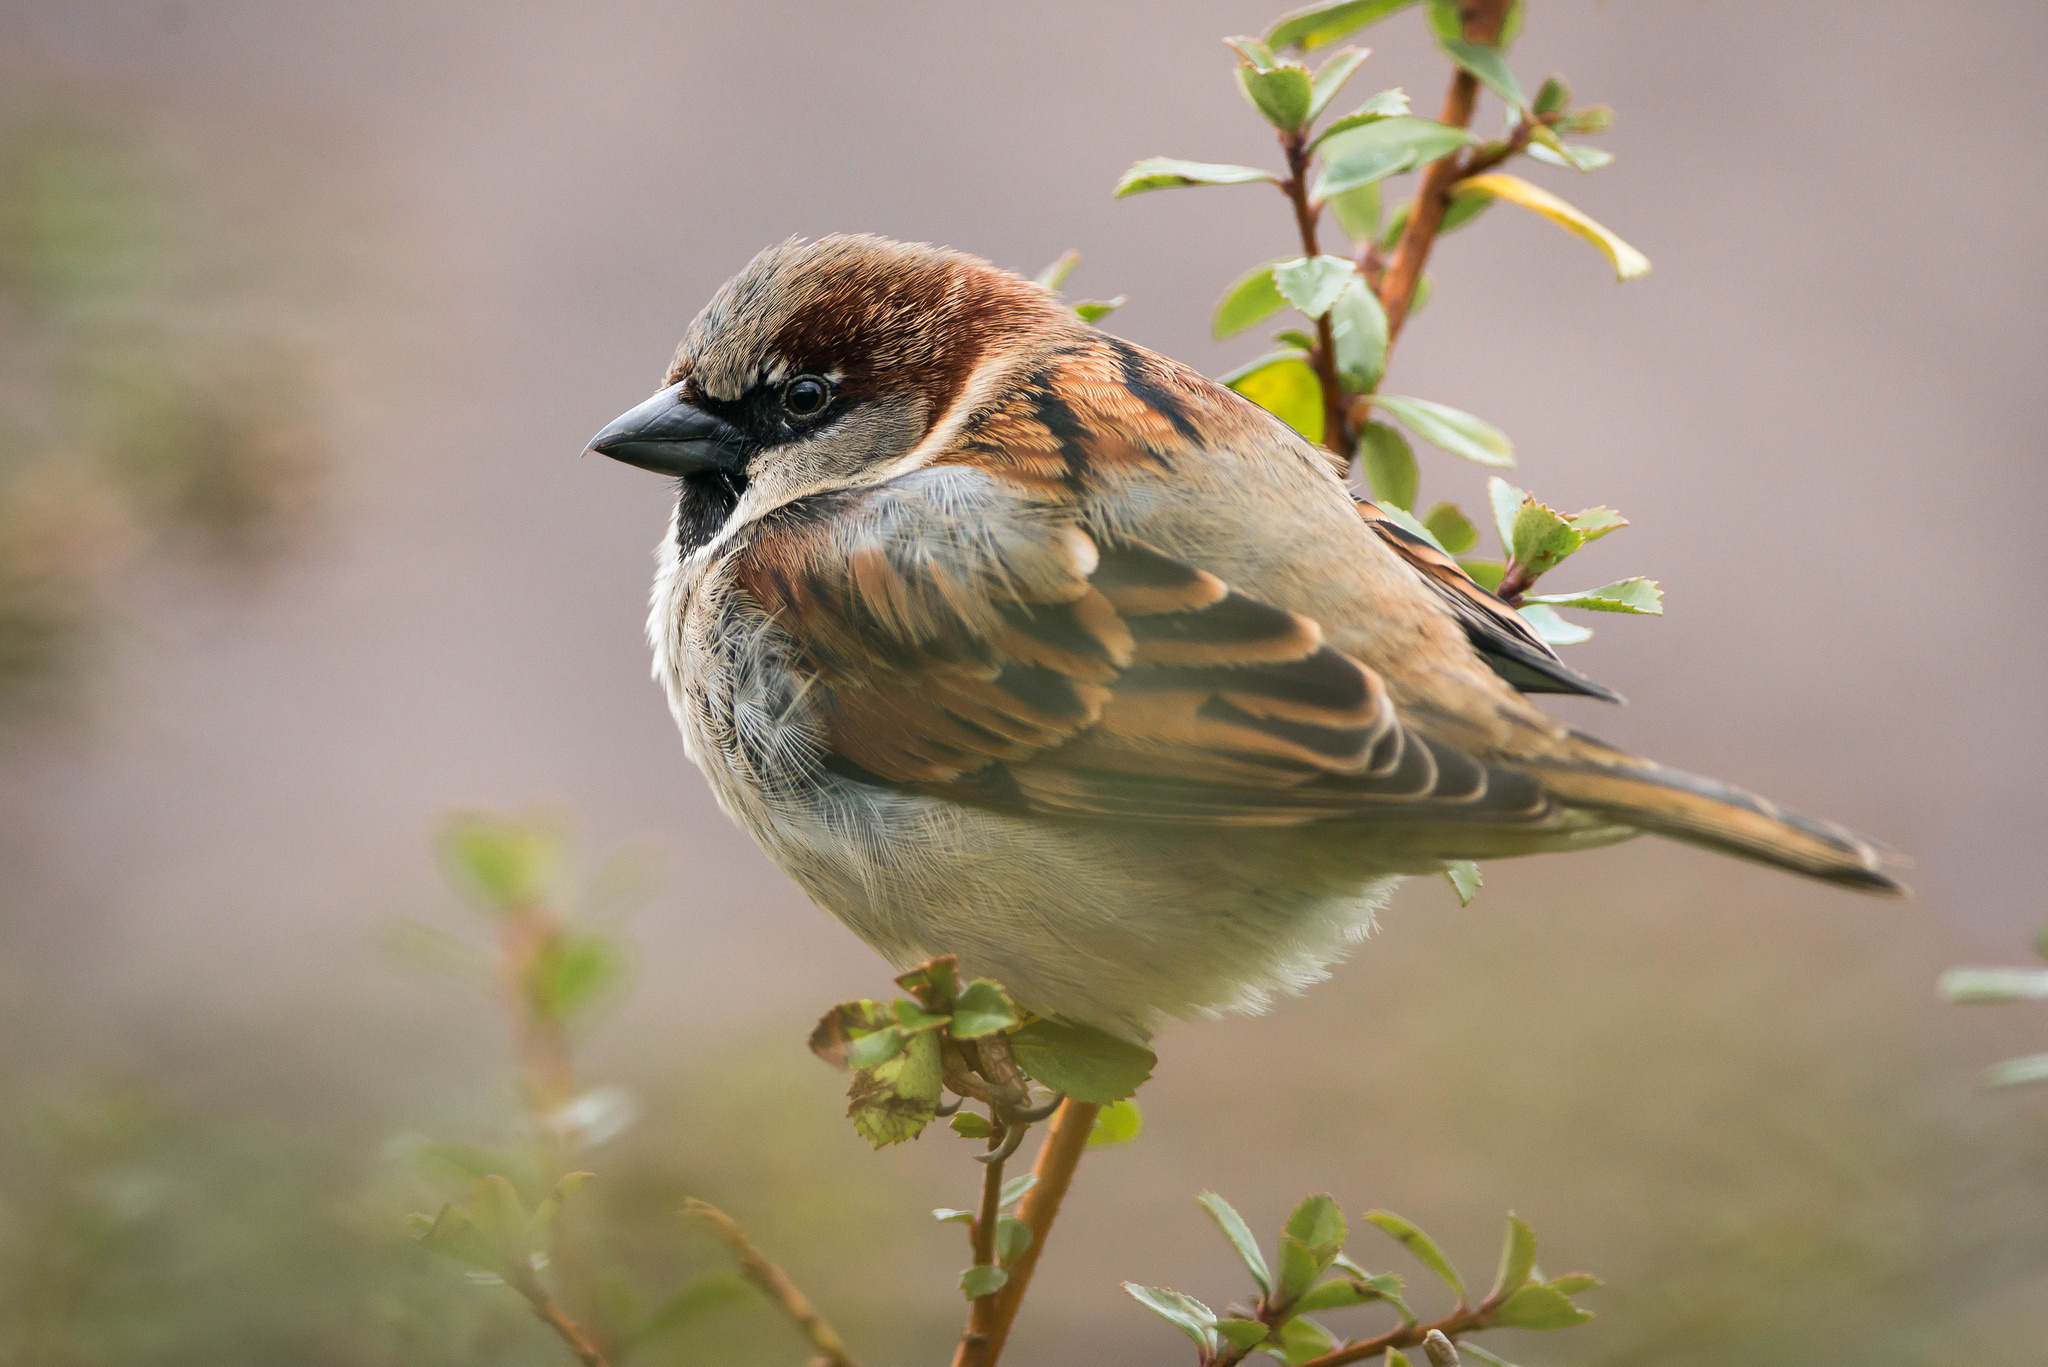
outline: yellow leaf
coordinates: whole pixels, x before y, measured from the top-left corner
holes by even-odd
[[[1456,191],[1477,190],[1508,200],[1541,215],[1598,246],[1610,258],[1620,280],[1635,279],[1647,273],[1651,264],[1646,257],[1606,228],[1576,208],[1539,187],[1516,176],[1495,172],[1472,177],[1458,183]]]

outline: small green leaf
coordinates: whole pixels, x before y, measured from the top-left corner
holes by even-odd
[[[1525,1222],[1510,1213],[1496,1281],[1488,1298],[1497,1298],[1512,1295],[1526,1284],[1535,1265],[1537,1247],[1534,1233]]]
[[[1005,1269],[992,1265],[982,1264],[969,1267],[962,1272],[959,1279],[959,1286],[967,1300],[975,1300],[993,1294],[1004,1286],[1009,1279],[1009,1274]]]
[[[1444,873],[1462,906],[1469,906],[1476,896],[1483,881],[1477,863],[1465,860],[1453,860],[1447,862]]]
[[[871,1069],[893,1058],[904,1049],[909,1038],[900,1028],[892,1027],[861,1036],[853,1041],[847,1050],[847,1065],[856,1071]]]
[[[1364,1217],[1398,1240],[1420,1261],[1455,1291],[1462,1301],[1467,1297],[1464,1285],[1453,1267],[1430,1238],[1415,1225],[1391,1211],[1373,1210]]]
[[[1492,1367],[1515,1367],[1515,1365],[1482,1348],[1467,1338],[1459,1342],[1458,1346],[1460,1353],[1468,1353]]]
[[[1378,237],[1381,206],[1380,186],[1376,183],[1368,183],[1332,196],[1327,205],[1334,213],[1342,229],[1354,243],[1370,242]]]
[[[1327,140],[1333,137],[1384,119],[1409,116],[1411,112],[1409,100],[1404,90],[1396,88],[1377,93],[1357,109],[1330,124],[1309,144],[1309,151],[1316,151]]]
[[[1955,968],[1942,974],[1938,984],[1939,993],[1950,1002],[1970,1004],[2021,1001],[2048,1001],[2048,970],[2013,968]]]
[[[593,933],[568,933],[550,943],[532,958],[529,980],[530,1001],[544,1019],[567,1021],[589,1010],[624,978],[626,963],[624,952],[610,937]]]
[[[1518,509],[1511,527],[1512,536],[1509,545],[1513,562],[1531,577],[1546,573],[1567,558],[1583,545],[1584,537],[1563,515],[1530,497]]]
[[[955,1039],[973,1039],[1013,1028],[1021,1021],[1022,1015],[999,985],[988,979],[976,979],[961,990],[956,999],[951,1031]]]
[[[1244,62],[1258,72],[1268,72],[1275,69],[1280,64],[1272,48],[1261,40],[1244,35],[1223,38],[1224,43],[1238,53]]]
[[[1087,1144],[1088,1148],[1107,1147],[1131,1142],[1139,1136],[1143,1127],[1142,1116],[1134,1101],[1124,1100],[1109,1104],[1099,1111],[1092,1125]]]
[[[1382,1301],[1398,1303],[1403,1284],[1398,1276],[1387,1274],[1374,1278],[1340,1277],[1318,1283],[1293,1305],[1300,1314]]]
[[[1078,251],[1069,249],[1042,270],[1035,278],[1035,282],[1049,293],[1056,292],[1062,287],[1065,281],[1082,259]]]
[[[1253,270],[1232,284],[1217,303],[1212,320],[1212,335],[1220,341],[1259,323],[1284,307],[1287,302],[1273,280],[1273,263],[1267,263]]]
[[[1267,1326],[1256,1320],[1232,1317],[1218,1319],[1214,1327],[1219,1335],[1237,1349],[1253,1349],[1266,1340],[1269,1332]]]
[[[1519,613],[1546,643],[1553,645],[1570,645],[1582,643],[1593,636],[1592,630],[1567,621],[1559,616],[1552,607],[1544,604],[1534,604],[1516,609]]]
[[[975,1218],[974,1212],[968,1210],[953,1208],[935,1208],[932,1212],[935,1219],[940,1222],[953,1222],[967,1224],[971,1224]]]
[[[1468,576],[1490,592],[1496,592],[1505,578],[1506,565],[1498,560],[1479,558],[1460,558],[1458,563]]]
[[[1636,577],[1589,590],[1571,593],[1534,594],[1524,595],[1523,602],[1598,611],[1627,613],[1638,615],[1662,615],[1662,590],[1656,581],[1641,577]]]
[[[1513,446],[1502,432],[1474,416],[1438,403],[1392,395],[1375,395],[1372,402],[1417,435],[1445,450],[1484,465],[1503,468],[1513,467]]]
[[[1255,1239],[1243,1219],[1223,1197],[1213,1192],[1204,1192],[1196,1199],[1238,1254],[1261,1291],[1270,1295],[1273,1288],[1271,1274]]]
[[[1318,148],[1325,164],[1310,197],[1319,204],[1344,191],[1410,170],[1478,141],[1468,130],[1413,116],[1385,117],[1330,135]]]
[[[1553,1289],[1567,1296],[1573,1296],[1604,1285],[1598,1277],[1583,1273],[1570,1273],[1551,1279],[1547,1284]]]
[[[1299,258],[1275,263],[1270,270],[1277,290],[1288,303],[1310,318],[1318,319],[1327,313],[1339,294],[1356,275],[1355,265],[1349,259],[1328,255],[1311,258]]]
[[[1602,105],[1588,107],[1574,111],[1562,118],[1555,126],[1557,132],[1572,135],[1592,135],[1611,131],[1615,115],[1611,107]]]
[[[561,1207],[593,1174],[586,1171],[575,1171],[563,1175],[539,1204],[527,1221],[524,1241],[529,1248],[545,1249],[552,1234],[554,1222]]]
[[[1245,61],[1236,68],[1238,84],[1248,103],[1270,123],[1282,132],[1296,132],[1306,124],[1314,98],[1312,77],[1305,67],[1291,64],[1276,65],[1262,71],[1252,61]]]
[[[954,1115],[950,1121],[950,1128],[963,1137],[974,1139],[984,1139],[992,1135],[992,1129],[987,1119],[978,1113],[962,1110]]]
[[[1410,1359],[1398,1349],[1389,1349],[1385,1361],[1384,1367],[1412,1367]]]
[[[1470,42],[1461,38],[1439,39],[1439,46],[1460,68],[1471,74],[1512,108],[1518,110],[1527,109],[1528,100],[1500,49],[1490,45]]]
[[[1034,1237],[1031,1227],[1024,1221],[1011,1216],[1002,1216],[998,1219],[995,1237],[995,1248],[998,1261],[1005,1264],[1012,1263],[1030,1247]]]
[[[1133,1298],[1176,1326],[1206,1352],[1214,1352],[1217,1346],[1216,1316],[1207,1306],[1191,1297],[1163,1288],[1147,1287],[1125,1281],[1122,1288]]]
[[[1321,443],[1325,428],[1325,411],[1320,380],[1301,354],[1292,350],[1265,355],[1223,376],[1221,382],[1279,418],[1312,443]]]
[[[1292,1234],[1282,1234],[1278,1246],[1279,1253],[1275,1297],[1279,1304],[1291,1304],[1309,1290],[1330,1266],[1337,1250],[1329,1247],[1315,1248]]]
[[[1532,112],[1541,116],[1561,114],[1569,107],[1571,94],[1569,87],[1560,76],[1552,75],[1544,81],[1532,105]]]
[[[1331,1333],[1318,1324],[1305,1318],[1297,1317],[1287,1321],[1278,1331],[1279,1349],[1278,1356],[1292,1367],[1296,1367],[1336,1350],[1338,1342]]]
[[[503,1250],[478,1230],[474,1222],[462,1208],[451,1203],[445,1205],[437,1218],[414,1214],[410,1221],[421,1244],[434,1252],[476,1268],[491,1271],[504,1266]]]
[[[1511,554],[1515,517],[1530,495],[1497,476],[1489,476],[1487,482],[1488,497],[1494,525],[1504,552]]]
[[[540,820],[516,820],[475,813],[453,821],[442,840],[443,853],[455,877],[480,904],[491,910],[508,911],[528,908],[546,899],[557,886],[567,854],[567,838],[556,824]]]
[[[1419,470],[1412,449],[1404,436],[1389,424],[1370,420],[1362,427],[1357,454],[1364,474],[1377,502],[1391,503],[1404,509],[1413,509],[1419,486]]]
[[[1494,196],[1481,192],[1453,191],[1437,230],[1439,237],[1454,232],[1471,222],[1493,204]],[[1383,251],[1391,251],[1396,247],[1406,227],[1413,208],[1412,202],[1402,202],[1389,217],[1379,236],[1379,241]]]
[[[1436,504],[1422,519],[1440,546],[1454,556],[1472,548],[1478,541],[1478,530],[1456,505],[1447,501]]]
[[[872,1068],[856,1069],[850,1088],[848,1114],[859,1133],[877,1148],[917,1137],[935,1115],[941,1095],[941,1068],[938,1038],[934,1033],[923,1032],[910,1036],[900,1052]]]
[[[950,1024],[951,1018],[949,1014],[935,1014],[927,1011],[915,1001],[898,998],[890,1004],[898,1027],[906,1037],[919,1032],[942,1028]]]
[[[1314,337],[1298,329],[1284,329],[1272,335],[1272,340],[1287,346],[1296,347],[1305,352],[1312,350],[1318,343]]]
[[[1540,1330],[1560,1329],[1583,1323],[1594,1317],[1591,1312],[1580,1309],[1556,1289],[1544,1284],[1526,1285],[1509,1297],[1496,1313],[1492,1321],[1492,1326]]]
[[[892,1026],[893,1018],[887,1007],[871,999],[839,1003],[823,1015],[810,1036],[809,1046],[813,1053],[832,1066],[843,1069],[849,1068],[848,1053],[856,1038]]]
[[[1265,36],[1264,42],[1273,49],[1295,46],[1309,51],[1330,44],[1361,28],[1377,22],[1413,4],[1416,0],[1332,0],[1291,11],[1278,20]]]
[[[952,955],[938,957],[920,964],[895,978],[896,984],[917,996],[921,1005],[940,1014],[949,1012],[958,990],[957,961]]]
[[[1285,1233],[1299,1239],[1310,1248],[1319,1251],[1327,1249],[1333,1253],[1342,1249],[1347,1233],[1346,1221],[1335,1199],[1328,1195],[1318,1195],[1302,1200],[1290,1215],[1284,1228]]]
[[[1029,1076],[1053,1090],[1080,1102],[1105,1104],[1127,1098],[1149,1077],[1158,1059],[1151,1049],[1089,1026],[1041,1018],[1026,1025],[1009,1035],[1012,1052],[1020,1068]]]
[[[1118,182],[1113,192],[1114,199],[1157,189],[1197,185],[1224,185],[1277,180],[1268,171],[1237,165],[1202,163],[1163,157],[1150,157],[1135,163]]]
[[[1312,97],[1305,122],[1311,122],[1320,115],[1370,53],[1369,49],[1346,48],[1329,58],[1315,73],[1312,84]]]
[[[1459,181],[1460,189],[1483,191],[1518,204],[1554,222],[1597,246],[1608,258],[1620,280],[1636,279],[1650,271],[1650,262],[1640,252],[1575,207],[1521,178],[1497,171]]]
[[[1583,510],[1567,519],[1582,536],[1582,544],[1589,544],[1614,531],[1630,525],[1627,519],[1614,510],[1603,505]]]
[[[1085,322],[1093,325],[1128,302],[1128,296],[1120,295],[1108,300],[1082,300],[1073,305],[1074,312]]]
[[[1427,527],[1406,510],[1397,505],[1382,502],[1375,505],[1404,530],[1417,537],[1444,554],[1448,554]]]
[[[1554,147],[1533,139],[1524,150],[1532,159],[1586,173],[1602,168],[1614,160],[1613,154],[1602,149],[1583,144],[1558,142]]]
[[[636,1350],[667,1334],[718,1311],[752,1301],[759,1293],[736,1271],[722,1271],[706,1275],[686,1285],[650,1314],[625,1338],[623,1349]]]
[[[1429,0],[1426,11],[1427,22],[1431,32],[1439,41],[1456,40],[1462,39],[1464,32],[1462,7],[1458,0]]]
[[[1036,1174],[1026,1173],[1006,1180],[999,1193],[998,1206],[1002,1209],[1008,1209],[1020,1201],[1039,1182]]]
[[[2006,1060],[1985,1069],[1980,1075],[1980,1084],[1988,1088],[1999,1088],[2048,1082],[2048,1052]]]
[[[1342,386],[1354,393],[1369,392],[1376,387],[1383,374],[1389,342],[1388,323],[1379,300],[1360,275],[1353,274],[1344,285],[1330,311],[1335,364]]]

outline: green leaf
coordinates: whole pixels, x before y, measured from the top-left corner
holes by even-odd
[[[1157,1059],[1151,1049],[1088,1026],[1040,1018],[1008,1036],[1016,1062],[1027,1075],[1073,1100],[1103,1104],[1128,1098],[1150,1076]]]
[[[504,1265],[503,1250],[479,1231],[470,1216],[459,1206],[450,1203],[444,1206],[439,1215],[431,1219],[422,1215],[414,1215],[411,1220],[421,1244],[434,1252],[479,1269],[494,1271]]]
[[[1286,302],[1273,279],[1273,263],[1266,263],[1248,273],[1230,286],[1216,305],[1212,322],[1212,335],[1219,341],[1259,323],[1284,307]]]
[[[1313,79],[1305,67],[1291,64],[1277,65],[1263,71],[1248,60],[1236,68],[1237,81],[1249,104],[1276,128],[1284,132],[1296,132],[1306,124],[1314,98]]]
[[[1332,56],[1315,73],[1312,84],[1312,96],[1306,121],[1311,122],[1320,115],[1370,53],[1369,49],[1347,48]]]
[[[1557,132],[1573,135],[1592,135],[1610,131],[1613,125],[1614,112],[1611,107],[1600,105],[1573,111],[1560,120],[1555,126]]]
[[[1583,1323],[1594,1317],[1592,1313],[1578,1308],[1564,1295],[1549,1285],[1533,1284],[1524,1286],[1510,1297],[1495,1314],[1491,1326],[1543,1330],[1560,1329]]]
[[[1348,1307],[1373,1302],[1386,1301],[1398,1304],[1403,1285],[1401,1277],[1391,1274],[1371,1278],[1341,1277],[1319,1282],[1294,1304],[1293,1309],[1301,1313]]]
[[[1255,1282],[1263,1293],[1271,1294],[1273,1287],[1271,1274],[1255,1239],[1243,1219],[1227,1201],[1217,1193],[1205,1191],[1198,1196],[1198,1202],[1237,1252]]]
[[[1389,424],[1369,420],[1361,430],[1357,454],[1365,477],[1378,502],[1391,503],[1404,509],[1413,509],[1419,486],[1419,471],[1412,449],[1404,436]]]
[[[935,1116],[941,1093],[941,1069],[938,1037],[933,1033],[925,1032],[910,1036],[901,1052],[876,1066],[855,1071],[849,1091],[849,1114],[857,1131],[877,1148],[915,1138]]]
[[[950,1025],[951,1015],[946,1013],[935,1014],[924,1010],[922,1006],[910,1000],[898,998],[890,1004],[898,1027],[906,1037],[919,1032],[938,1029]]]
[[[1599,1288],[1604,1284],[1598,1277],[1583,1273],[1570,1273],[1551,1279],[1547,1284],[1553,1289],[1567,1296],[1573,1296],[1588,1290]]]
[[[1216,1316],[1207,1306],[1191,1297],[1164,1288],[1146,1287],[1125,1281],[1122,1288],[1132,1297],[1179,1328],[1206,1352],[1215,1352],[1217,1345]]]
[[[1492,1367],[1515,1367],[1515,1364],[1510,1363],[1467,1339],[1458,1342],[1458,1348],[1461,1353],[1468,1353]]]
[[[1142,1131],[1143,1123],[1141,1112],[1133,1101],[1125,1100],[1110,1104],[1099,1111],[1092,1125],[1087,1144],[1089,1148],[1106,1147],[1124,1144],[1136,1139]]]
[[[1448,502],[1439,502],[1424,516],[1423,521],[1441,547],[1454,556],[1472,548],[1478,541],[1478,530],[1455,504]]]
[[[563,1175],[539,1204],[526,1223],[524,1242],[528,1248],[539,1249],[546,1248],[551,1237],[555,1220],[561,1207],[593,1174],[586,1171],[575,1171]]]
[[[627,1336],[623,1347],[628,1351],[638,1349],[661,1337],[718,1311],[751,1301],[759,1293],[736,1271],[722,1271],[706,1275],[688,1284],[656,1309]]]
[[[1602,168],[1613,161],[1613,154],[1602,149],[1583,144],[1559,142],[1555,147],[1533,140],[1524,149],[1532,159],[1586,173]]]
[[[1489,1293],[1489,1298],[1512,1295],[1526,1284],[1535,1265],[1537,1247],[1534,1233],[1525,1222],[1510,1213],[1495,1285]]]
[[[1522,601],[1589,610],[1644,615],[1662,615],[1662,590],[1656,581],[1641,577],[1635,577],[1590,590],[1573,593],[1536,594],[1525,595]]]
[[[1494,525],[1504,553],[1512,553],[1515,517],[1530,495],[1497,476],[1489,476],[1487,482],[1488,497]]]
[[[895,978],[896,984],[917,996],[922,1005],[941,1014],[949,1012],[958,991],[957,962],[953,955],[938,957],[920,964]]]
[[[1128,302],[1128,296],[1120,295],[1108,300],[1082,300],[1073,305],[1074,311],[1083,321],[1092,325]]]
[[[1363,276],[1353,274],[1340,292],[1330,311],[1335,363],[1342,386],[1352,392],[1369,392],[1377,386],[1383,374],[1389,342],[1387,318],[1377,297],[1366,285]]]
[[[1318,319],[1327,313],[1339,294],[1356,275],[1356,268],[1349,259],[1328,255],[1322,255],[1312,258],[1299,258],[1275,263],[1270,270],[1277,290],[1288,303],[1310,318]]]
[[[847,1050],[847,1065],[856,1071],[871,1069],[893,1058],[905,1048],[909,1038],[900,1028],[892,1027],[858,1037]]]
[[[1381,204],[1380,190],[1377,183],[1369,183],[1334,195],[1326,206],[1333,211],[1343,231],[1356,243],[1372,242],[1378,235]]]
[[[1406,510],[1390,503],[1377,503],[1376,506],[1406,531],[1443,553],[1448,554],[1427,527]]]
[[[1364,1217],[1398,1240],[1419,1260],[1455,1291],[1462,1301],[1466,1298],[1465,1288],[1457,1273],[1432,1240],[1415,1225],[1391,1211],[1373,1210]]]
[[[1433,297],[1434,291],[1433,275],[1425,269],[1419,278],[1409,306],[1408,317],[1412,320],[1420,315]]]
[[[1328,1269],[1338,1250],[1332,1247],[1313,1247],[1291,1233],[1280,1236],[1275,1298],[1281,1304],[1290,1304],[1308,1291]]]
[[[1582,536],[1582,544],[1589,544],[1612,532],[1630,525],[1628,520],[1612,509],[1602,505],[1583,510],[1567,519]]]
[[[1395,88],[1377,93],[1357,109],[1334,121],[1310,142],[1309,151],[1317,151],[1329,138],[1384,119],[1408,116],[1411,112],[1409,99],[1403,89]]]
[[[1243,61],[1259,72],[1268,72],[1280,65],[1272,48],[1261,40],[1244,35],[1223,38],[1225,44],[1238,52]]]
[[[992,1294],[1001,1289],[1009,1279],[1009,1272],[994,1265],[982,1264],[969,1267],[962,1272],[959,1279],[959,1286],[967,1300],[975,1300]]]
[[[1267,1326],[1256,1320],[1232,1317],[1218,1319],[1214,1327],[1220,1336],[1237,1349],[1253,1349],[1266,1340],[1269,1332]]]
[[[976,979],[964,987],[956,997],[951,1032],[955,1039],[972,1039],[1014,1028],[1023,1017],[999,985],[988,979]]]
[[[2048,1082],[2048,1053],[2009,1059],[1985,1069],[1980,1076],[1980,1083],[1989,1089]]]
[[[836,1004],[822,1016],[810,1036],[809,1047],[813,1053],[832,1066],[843,1069],[849,1068],[848,1053],[856,1038],[893,1026],[893,1017],[888,1008],[870,998]]]
[[[1561,114],[1569,107],[1571,94],[1569,87],[1560,76],[1552,75],[1543,82],[1532,105],[1532,112],[1540,116]]]
[[[987,1119],[978,1113],[962,1110],[954,1115],[950,1121],[950,1128],[963,1137],[974,1139],[984,1139],[992,1135],[992,1129]]]
[[[1484,192],[1454,190],[1438,227],[1438,236],[1449,234],[1467,225],[1493,204],[1495,197]],[[1396,246],[1407,225],[1413,206],[1411,202],[1402,202],[1389,217],[1379,236],[1382,251],[1392,251]]]
[[[1439,41],[1462,40],[1464,33],[1462,8],[1457,0],[1430,0],[1426,11],[1427,23],[1432,33]]]
[[[1325,412],[1320,380],[1301,354],[1292,350],[1265,355],[1221,377],[1223,383],[1281,419],[1312,443],[1321,443],[1324,434]]]
[[[1314,337],[1298,329],[1284,329],[1273,334],[1272,340],[1287,346],[1296,347],[1305,352],[1312,350],[1318,343]]]
[[[529,982],[534,1007],[546,1019],[566,1021],[596,1005],[625,976],[626,958],[621,948],[609,937],[595,933],[571,934],[558,938],[533,957]]]
[[[1113,193],[1114,199],[1158,189],[1197,185],[1225,185],[1277,180],[1271,173],[1259,169],[1237,165],[1202,163],[1163,157],[1150,157],[1135,163],[1118,182]]]
[[[1565,621],[1549,605],[1535,604],[1516,609],[1519,613],[1546,643],[1553,645],[1574,645],[1591,639],[1593,633],[1590,629]]]
[[[1039,1182],[1036,1174],[1026,1173],[1006,1180],[999,1193],[998,1206],[1002,1209],[1008,1209],[1020,1201]]]
[[[1434,402],[1391,395],[1374,395],[1373,403],[1399,421],[1412,432],[1442,449],[1487,466],[1510,468],[1514,463],[1512,443],[1498,429],[1467,413]]]
[[[491,910],[510,911],[529,908],[549,897],[558,883],[567,852],[566,836],[557,825],[539,820],[522,821],[477,814],[460,817],[449,826],[442,840],[443,853],[454,877],[478,903]]]
[[[1391,1303],[1403,1318],[1412,1321],[1415,1317],[1403,1301],[1404,1279],[1398,1274],[1372,1274],[1347,1255],[1339,1254],[1333,1261],[1332,1266],[1348,1275],[1371,1293],[1373,1298]]]
[[[1636,279],[1650,271],[1650,262],[1640,252],[1575,207],[1521,178],[1500,172],[1491,172],[1458,182],[1463,190],[1480,190],[1508,200],[1543,216],[1599,247],[1608,258],[1620,280]]]
[[[935,1219],[940,1222],[954,1222],[966,1224],[971,1224],[975,1218],[974,1212],[968,1210],[953,1208],[935,1208],[932,1212]]]
[[[1408,171],[1478,140],[1470,131],[1415,116],[1386,117],[1330,136],[1319,147],[1325,166],[1313,189],[1311,199],[1321,203],[1344,191]]]
[[[1460,902],[1461,906],[1469,906],[1476,896],[1483,881],[1477,864],[1467,860],[1453,860],[1447,862],[1444,873]]]
[[[1950,1002],[1971,1004],[2022,1001],[2048,1001],[2048,970],[2013,968],[1955,968],[1942,974],[1938,984],[1939,993]]]
[[[1490,592],[1496,592],[1505,578],[1506,566],[1502,561],[1482,558],[1460,558],[1458,563],[1468,576]]]
[[[1330,44],[1361,28],[1377,22],[1413,4],[1416,0],[1337,0],[1333,3],[1313,4],[1290,12],[1277,21],[1264,37],[1266,44],[1275,49],[1294,46],[1309,50]]]
[[[1319,1251],[1327,1249],[1333,1253],[1342,1249],[1347,1233],[1346,1221],[1336,1200],[1328,1195],[1316,1195],[1301,1201],[1290,1215],[1284,1227],[1284,1232],[1300,1240],[1310,1248]]]
[[[1078,251],[1069,249],[1042,270],[1035,278],[1035,282],[1049,293],[1058,291],[1082,258]]]
[[[998,1219],[995,1237],[995,1248],[998,1261],[1005,1264],[1012,1263],[1030,1247],[1034,1237],[1031,1227],[1025,1222],[1012,1216],[1002,1216]]]
[[[1466,41],[1462,37],[1447,39],[1439,37],[1439,46],[1454,63],[1477,79],[1513,109],[1522,110],[1527,108],[1528,100],[1499,47]]]
[[[1297,1316],[1287,1321],[1278,1331],[1279,1351],[1276,1355],[1292,1367],[1296,1367],[1335,1350],[1339,1343],[1330,1332],[1314,1322]]]
[[[1546,573],[1575,552],[1583,543],[1583,537],[1564,516],[1529,496],[1517,510],[1511,528],[1509,547],[1514,563],[1526,573],[1535,576]]]

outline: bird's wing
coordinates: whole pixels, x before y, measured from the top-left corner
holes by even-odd
[[[827,766],[864,781],[934,793],[973,803],[1053,814],[1225,825],[1283,825],[1338,819],[1541,825],[1557,810],[1531,777],[1487,764],[1401,723],[1379,675],[1325,643],[1317,622],[1238,592],[1215,576],[1141,542],[1084,529],[1073,506],[973,467],[937,466],[863,489],[799,499],[752,525],[730,563],[735,581],[778,626],[811,679]]]

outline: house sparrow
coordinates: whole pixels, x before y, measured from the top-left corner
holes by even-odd
[[[1612,695],[1563,664],[1517,614],[1434,548],[1348,492],[1324,455],[1267,412],[1185,366],[1089,327],[1037,285],[964,254],[862,235],[770,247],[723,287],[690,327],[658,393],[599,432],[589,449],[679,479],[678,505],[659,554],[649,627],[658,681],[718,801],[815,900],[898,967],[945,954],[1003,984],[1023,1007],[1140,1037],[1165,1019],[1250,1009],[1324,975],[1405,874],[1440,871],[1446,862],[1592,847],[1652,831],[1866,891],[1898,892],[1868,841],[1736,789],[1634,757],[1566,728],[1524,700],[1528,692]]]

